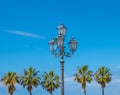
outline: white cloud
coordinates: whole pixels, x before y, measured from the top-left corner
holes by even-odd
[[[118,64],[110,64],[108,65],[111,71],[114,71],[119,72],[120,70],[120,65]]]
[[[74,79],[74,77],[65,77],[64,81],[65,80],[67,82],[75,82]]]
[[[117,69],[115,68],[120,69],[120,65],[118,64],[109,64],[108,66],[112,68],[114,68]]]
[[[40,35],[27,32],[15,30],[7,30],[6,32],[13,34],[18,35],[29,37],[36,38],[45,39],[45,37]]]
[[[120,84],[120,76],[112,76],[112,81],[106,85],[115,85]],[[99,84],[94,80],[89,84],[86,85],[91,86],[99,86],[101,84]]]
[[[1,83],[0,82],[0,87],[2,88],[6,87]]]
[[[65,77],[65,83],[66,81],[69,85],[69,82],[71,84],[75,84],[77,87],[78,84],[75,80],[74,82],[74,77]],[[87,86],[98,86],[100,84],[96,83],[97,82],[93,80],[91,83],[87,83]]]
[[[68,76],[70,77],[65,77],[64,81],[65,79],[65,82],[70,82],[71,84],[71,82],[75,83],[77,81],[74,81],[74,77],[72,76]],[[94,83],[96,82],[92,82]],[[94,84],[94,85],[95,85],[96,84]]]
[[[94,79],[91,83],[87,83],[87,86],[93,87],[94,86],[99,86],[99,85]]]
[[[2,86],[2,83],[0,83],[0,86]]]
[[[113,85],[120,84],[120,76],[114,76],[113,75],[112,80],[110,84],[111,85]]]
[[[78,82],[74,81],[74,77],[65,77],[65,79],[64,79],[66,83],[71,84],[76,84],[77,86],[77,83]],[[113,80],[108,84],[111,85],[116,84],[120,84],[120,77],[116,77],[118,76],[115,77],[115,76],[111,79]],[[94,79],[91,83],[87,83],[88,88],[89,87],[98,86],[101,84],[98,84]]]
[[[120,66],[118,66],[117,67],[120,71]]]

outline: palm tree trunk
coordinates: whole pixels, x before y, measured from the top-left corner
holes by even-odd
[[[104,95],[104,88],[102,88],[102,95]]]
[[[50,95],[52,95],[52,89],[50,92]]]
[[[13,95],[13,92],[10,92],[12,93],[8,93],[11,95]]]
[[[84,95],[86,95],[86,89],[84,89]]]
[[[29,91],[30,95],[32,95],[32,94],[31,90],[30,93]]]

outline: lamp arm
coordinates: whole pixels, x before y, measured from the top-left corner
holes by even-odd
[[[56,58],[60,56],[60,52],[54,51],[56,52],[51,53],[55,56],[53,57],[57,57]]]
[[[67,57],[70,57],[74,54],[71,52],[66,52],[63,54]]]

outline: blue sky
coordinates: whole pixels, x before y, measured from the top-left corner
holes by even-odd
[[[96,71],[98,67],[102,66],[106,66],[111,69],[113,75],[113,79],[111,83],[105,88],[105,95],[118,95],[120,86],[120,44],[120,1],[118,0],[59,0],[5,0],[1,0],[0,3],[0,76],[3,76],[6,72],[10,71],[14,71],[19,73],[20,76],[23,73],[23,69],[31,66],[35,68],[40,71],[40,77],[43,72],[53,70],[59,75],[60,69],[59,58],[54,58],[52,54],[50,53],[48,45],[48,41],[53,37],[57,37],[57,29],[56,31],[57,26],[63,23],[67,28],[66,40],[65,41],[67,48],[67,43],[73,35],[79,43],[77,50],[74,55],[70,58],[65,58],[65,95],[83,95],[80,85],[73,81],[73,74],[76,72],[77,66],[81,66],[87,64],[91,70]],[[87,86],[87,93],[90,95],[101,95],[101,87],[94,82]],[[18,84],[14,95],[29,95],[27,91],[20,86]],[[36,88],[38,89],[33,89],[33,95],[48,95],[48,93],[40,87]],[[6,87],[5,87],[0,84],[0,95],[7,95],[7,91]],[[57,95],[60,93],[60,89],[59,89],[52,94]],[[70,51],[67,49],[66,47],[66,51]]]

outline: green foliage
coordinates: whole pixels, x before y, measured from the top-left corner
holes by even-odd
[[[74,74],[75,78],[73,79],[82,85],[82,89],[84,90],[84,94],[86,95],[86,89],[85,91],[86,87],[86,83],[88,82],[89,83],[93,80],[92,75],[93,77],[93,72],[89,70],[88,71],[88,66],[86,65],[82,67],[80,67],[82,68],[78,67],[77,72]]]
[[[59,80],[59,76],[55,75],[54,72],[55,71],[50,71],[49,73],[45,72],[43,75],[43,79],[41,83],[42,87],[44,88],[52,95],[52,91],[53,91],[58,88],[59,88],[60,84]]]
[[[35,68],[34,70],[31,66],[28,70],[28,71],[24,69],[24,75],[20,77],[20,83],[24,88],[27,87],[27,89],[30,94],[31,95],[33,94],[31,92],[33,87],[37,87],[40,83],[40,78],[38,76],[38,70],[37,72]]]
[[[12,95],[16,88],[15,85],[17,83],[19,83],[18,77],[17,73],[13,72],[9,72],[7,73],[3,76],[1,80],[3,82],[3,86],[4,85],[8,87],[8,93],[11,95]]]
[[[112,78],[112,74],[110,73],[110,69],[109,69],[106,67],[103,66],[97,70],[95,74],[95,79],[98,84],[100,84],[103,90],[103,95],[104,95],[104,88],[106,87],[106,83],[107,83],[111,82]]]
[[[50,71],[49,73],[45,72],[44,73],[42,77],[42,81],[40,84],[40,77],[38,75],[39,71],[35,71],[37,70],[31,67],[28,70],[24,69],[24,75],[19,77],[17,74],[18,73],[13,72],[9,72],[4,75],[1,79],[0,81],[4,84],[2,85],[4,85],[8,87],[8,93],[11,95],[13,95],[13,93],[15,90],[16,89],[15,85],[16,83],[20,83],[24,88],[27,88],[28,92],[32,95],[32,90],[34,86],[35,88],[39,85],[41,84],[44,89],[50,93],[50,95],[52,95],[52,92],[56,89],[60,87],[60,85],[59,76],[55,75],[54,72],[55,71]],[[89,70],[88,71],[88,66],[86,65],[80,68],[79,66],[75,74],[74,75],[74,80],[79,83],[81,84],[82,88],[84,91],[84,95],[86,95],[86,85],[87,83],[91,83],[91,82],[93,79],[93,72]],[[108,67],[102,66],[101,68],[97,68],[99,69],[95,72],[94,77],[96,82],[101,85],[102,89],[102,95],[104,95],[104,88],[105,88],[107,83],[111,82],[112,78],[112,74],[110,73],[110,69],[106,68]]]
[[[111,74],[109,69],[103,66],[97,70],[95,74],[95,79],[100,85],[101,83],[102,88],[105,88],[107,82],[108,84],[112,79],[111,75],[112,77],[112,74]]]

